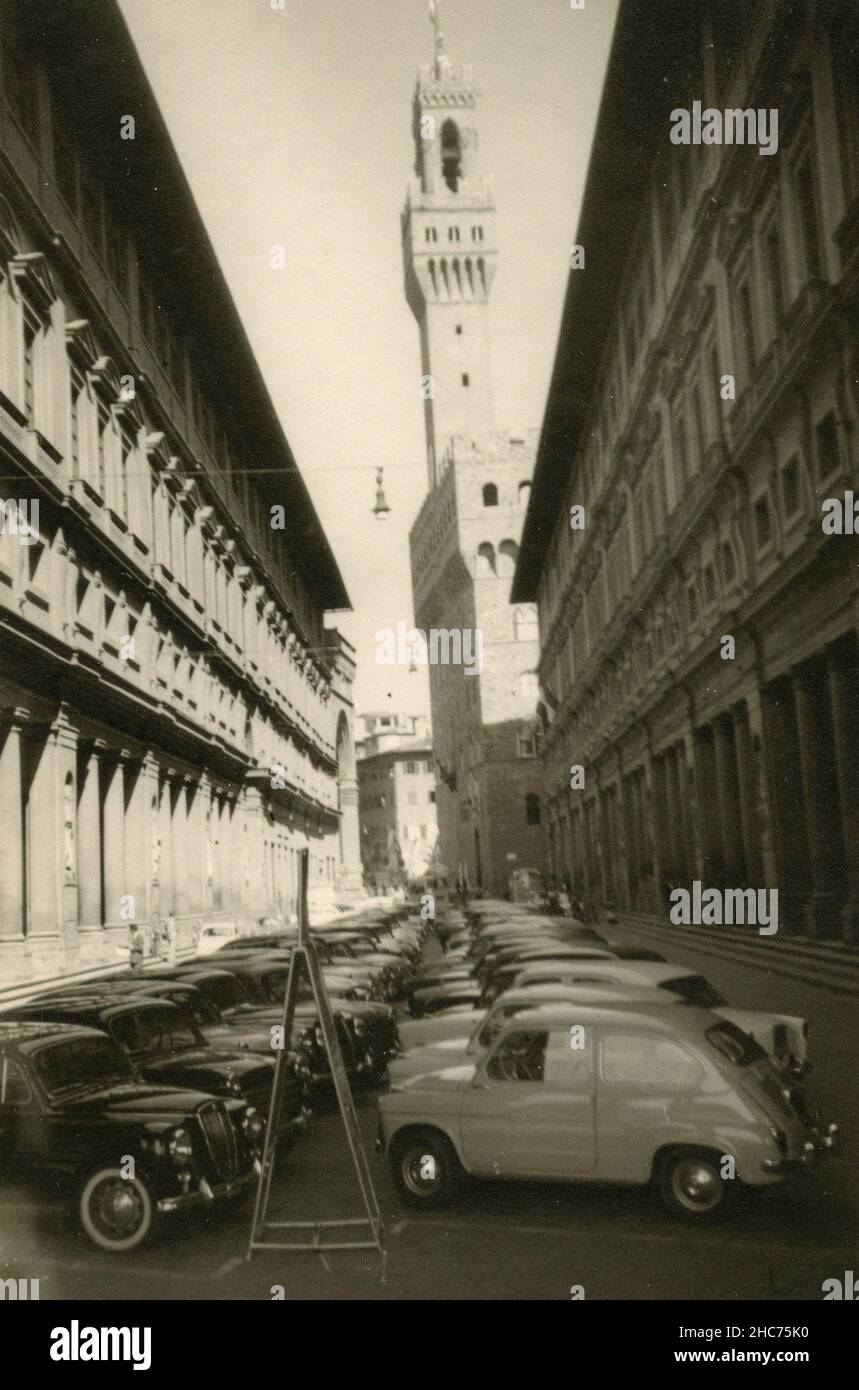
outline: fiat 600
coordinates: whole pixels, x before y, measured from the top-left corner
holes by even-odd
[[[702,1009],[648,1008],[646,1012],[565,1004],[527,1010],[512,1017],[487,1052],[477,1059],[407,1079],[380,1098],[380,1148],[386,1152],[399,1194],[411,1206],[436,1207],[450,1202],[464,1173],[491,1177],[655,1185],[666,1205],[678,1214],[701,1221],[727,1212],[742,1188],[774,1183],[836,1145],[837,1127],[823,1128],[799,1085],[789,1085],[757,1042],[733,1023]]]

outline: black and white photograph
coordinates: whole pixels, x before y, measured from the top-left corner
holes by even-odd
[[[231,1304],[259,1344],[279,1302],[566,1302],[574,1340],[593,1338],[590,1305],[615,1304],[608,1330],[641,1365],[816,1363],[814,1303],[859,1301],[859,7],[855,0],[0,0],[0,1304],[58,1305],[34,1366],[111,1361],[163,1372],[156,1321],[200,1301]],[[633,1304],[664,1320],[633,1347]]]

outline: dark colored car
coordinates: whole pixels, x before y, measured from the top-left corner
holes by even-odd
[[[475,1008],[479,1007],[481,998],[481,986],[475,979],[469,979],[458,981],[444,982],[416,991],[411,1001],[410,1010],[413,1017],[419,1018],[458,1006],[469,1005]]]
[[[11,1007],[0,1014],[0,1021],[11,1019],[74,1024],[83,1027],[103,1029],[125,1053],[146,1081],[244,1099],[264,1116],[268,1114],[274,1071],[274,1059],[210,1047],[189,1014],[168,1001],[135,997],[125,999],[107,994],[97,997],[84,995],[44,998]],[[294,1078],[288,1080],[284,1114],[302,1111],[301,1084]]]
[[[72,1025],[0,1020],[0,1174],[15,1181],[47,1183],[52,1190],[73,1199],[82,1228],[91,1242],[106,1252],[127,1253],[152,1237],[162,1214],[239,1196],[253,1179],[264,1128],[262,1118],[238,1098],[219,1099],[192,1089],[143,1082],[130,1060],[104,1032]]]

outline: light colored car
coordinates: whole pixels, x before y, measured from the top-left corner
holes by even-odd
[[[379,1098],[380,1141],[402,1200],[419,1207],[439,1207],[451,1202],[464,1173],[487,1177],[654,1185],[671,1211],[700,1221],[728,1211],[745,1185],[756,1188],[779,1181],[837,1144],[837,1126],[823,1127],[800,1087],[788,1087],[757,1042],[730,1022],[702,1009],[653,1008],[645,1012],[566,1004],[545,1006],[514,1015],[481,1059],[410,1078]]]
[[[196,948],[196,956],[209,956],[237,938],[239,934],[237,926],[231,922],[204,924],[201,929]]]
[[[521,988],[539,984],[627,985],[637,989],[643,984],[664,991],[683,1003],[709,1009],[752,1035],[780,1070],[797,1077],[811,1069],[808,1053],[809,1026],[807,1020],[798,1017],[731,1007],[703,975],[670,962],[613,961],[609,962],[585,962],[570,969],[560,961],[544,968],[538,962],[527,965],[511,979],[511,988]]]
[[[475,1059],[487,1049],[509,1018],[522,1011],[551,1003],[615,1006],[622,1008],[665,1007],[666,996],[663,991],[643,985],[639,987],[614,985],[568,986],[547,984],[505,992],[489,1010],[478,1010],[458,1016],[456,1029],[417,1046],[405,1044],[401,1036],[402,1054],[389,1065],[389,1078],[391,1086],[406,1078]],[[449,1021],[446,1013],[439,1021]]]

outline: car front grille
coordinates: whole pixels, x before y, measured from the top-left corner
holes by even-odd
[[[223,1106],[214,1101],[205,1104],[198,1110],[197,1115],[216,1178],[221,1182],[231,1182],[239,1172],[239,1161],[237,1137],[231,1120]]]

